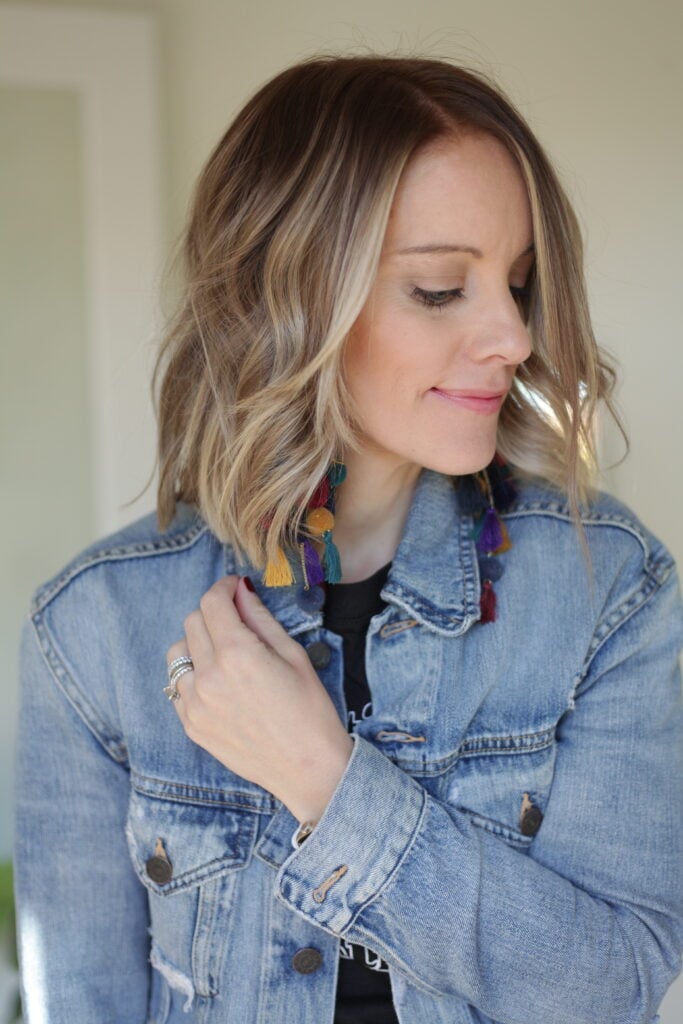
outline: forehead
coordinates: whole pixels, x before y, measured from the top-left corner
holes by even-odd
[[[455,140],[441,140],[411,156],[399,180],[386,231],[382,255],[392,258],[399,249],[438,242],[468,244],[483,250],[498,249],[506,238],[512,247],[524,246],[532,236],[532,218],[526,185],[515,160],[502,143],[488,135],[478,134]]]

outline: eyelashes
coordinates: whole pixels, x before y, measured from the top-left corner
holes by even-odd
[[[410,295],[421,304],[432,309],[439,310],[464,297],[464,290],[459,288],[441,291],[427,291],[416,286]],[[513,297],[522,304],[526,303],[530,295],[530,287],[510,286],[510,291]]]

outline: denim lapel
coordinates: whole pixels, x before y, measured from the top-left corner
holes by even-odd
[[[480,589],[475,544],[471,537],[472,519],[459,511],[457,494],[452,477],[424,468],[417,481],[403,534],[381,595],[386,602],[398,606],[427,628],[444,635],[459,635],[480,617],[479,603]],[[250,575],[260,598],[273,615],[292,636],[322,626],[322,612],[310,612],[298,607],[296,596],[301,584],[284,587],[264,587],[260,572],[247,563],[238,563],[231,546],[224,545],[224,570],[226,574],[236,573]]]
[[[473,525],[471,516],[460,513],[453,478],[424,468],[418,479],[403,534],[382,593],[382,598],[401,607],[424,626],[444,635],[459,635],[480,617],[479,601],[480,591],[475,542],[470,536]]]

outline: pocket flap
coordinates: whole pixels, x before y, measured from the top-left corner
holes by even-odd
[[[257,833],[257,814],[249,811],[152,797],[134,790],[131,795],[126,826],[127,839],[136,873],[146,887],[157,894],[166,894],[189,888],[221,874],[245,867],[249,861]]]

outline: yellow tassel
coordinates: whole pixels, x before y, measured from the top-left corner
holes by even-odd
[[[492,554],[496,555],[501,554],[511,549],[512,546],[507,529],[503,521],[499,517],[499,525],[503,537],[503,541],[501,544]]]
[[[288,586],[292,584],[294,580],[290,564],[283,550],[278,546],[276,561],[268,561],[263,578],[264,585],[269,587],[282,586]]]
[[[309,510],[306,517],[306,525],[314,536],[322,536],[326,531],[331,531],[334,525],[334,514],[324,507],[319,507],[314,509]]]

